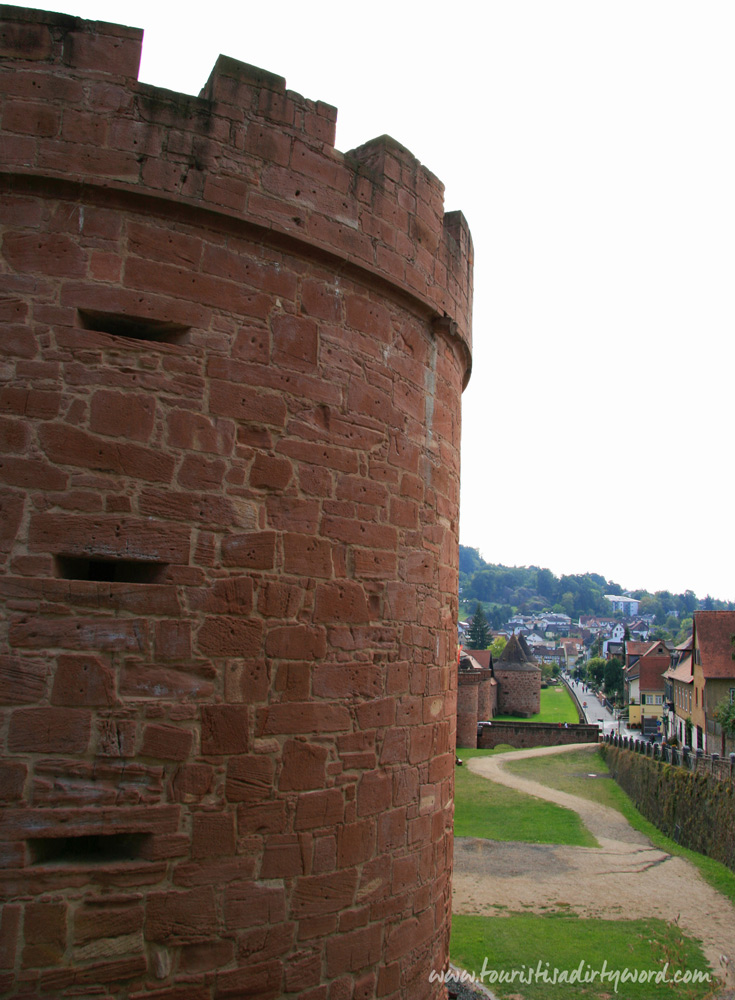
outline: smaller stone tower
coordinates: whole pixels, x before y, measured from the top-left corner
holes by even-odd
[[[490,665],[492,661],[488,651],[475,651],[478,655],[483,652],[487,653],[488,666],[484,666],[470,653],[463,651],[459,663],[457,699],[457,748],[473,748],[477,746],[477,727],[479,722],[490,720],[496,711],[497,695],[497,685]]]
[[[518,636],[512,635],[495,665],[495,676],[498,683],[498,714],[512,714],[527,717],[540,712],[541,669],[529,658]]]

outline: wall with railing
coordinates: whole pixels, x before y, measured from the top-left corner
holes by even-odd
[[[735,753],[724,756],[717,753],[707,754],[701,749],[694,750],[688,746],[676,747],[639,738],[623,736],[614,733],[604,736],[605,742],[687,770],[691,772],[710,775],[721,780],[735,781]]]
[[[634,738],[613,735],[606,735],[601,744],[601,751],[607,762],[612,776],[631,799],[638,810],[662,832],[684,846],[708,856],[735,870],[735,797],[733,793],[735,754],[723,760],[716,754],[708,755],[685,748],[674,748]]]

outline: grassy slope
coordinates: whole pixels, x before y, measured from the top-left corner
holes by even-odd
[[[708,970],[699,946],[673,925],[662,921],[620,921],[584,920],[561,914],[540,915],[510,912],[504,917],[454,915],[452,934],[452,961],[462,967],[480,973],[486,955],[490,968],[507,971],[548,962],[550,968],[574,970],[582,962],[597,970],[606,959],[608,969],[661,969],[668,960],[671,971]],[[574,826],[565,815],[545,816],[537,800],[456,768],[455,834],[537,842],[578,843]],[[547,757],[511,762],[506,766],[518,774],[616,808],[663,850],[699,859],[699,867],[720,869],[711,883],[735,900],[735,875],[721,865],[679,847],[664,837],[640,816],[620,788],[606,776],[609,770],[595,748],[585,748]],[[565,1000],[578,997],[587,1000],[609,1000],[616,996],[613,983],[552,984],[547,982],[503,984],[484,980],[499,997],[521,997],[526,1000]],[[619,985],[618,995],[630,1000],[656,1000],[665,996],[691,1000],[706,997],[711,989],[705,984],[627,983]],[[501,752],[508,747],[489,751],[461,751],[462,759]],[[482,782],[485,791],[474,783]]]

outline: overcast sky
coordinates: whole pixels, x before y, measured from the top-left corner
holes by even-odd
[[[557,574],[593,571],[628,588],[684,590],[735,600],[733,505],[733,379],[735,195],[735,4],[730,0],[515,0],[442,3],[375,0],[368,5],[324,0],[245,3],[78,0],[45,5],[51,9],[145,28],[141,81],[198,94],[220,52],[286,77],[288,88],[338,107],[337,147],[344,151],[386,132],[402,143],[446,184],[445,209],[461,209],[468,219],[475,245],[474,371],[463,401],[461,541],[493,563],[546,566]]]

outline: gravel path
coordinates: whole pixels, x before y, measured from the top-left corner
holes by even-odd
[[[508,910],[539,912],[567,908],[578,916],[612,919],[659,918],[677,923],[685,934],[701,941],[706,958],[728,987],[735,987],[735,906],[703,880],[697,869],[685,860],[660,851],[613,809],[514,775],[504,769],[503,762],[577,749],[585,745],[539,748],[467,760],[464,765],[483,777],[576,811],[601,845],[597,848],[490,841],[477,838],[455,838],[453,912],[465,914],[501,915]]]

